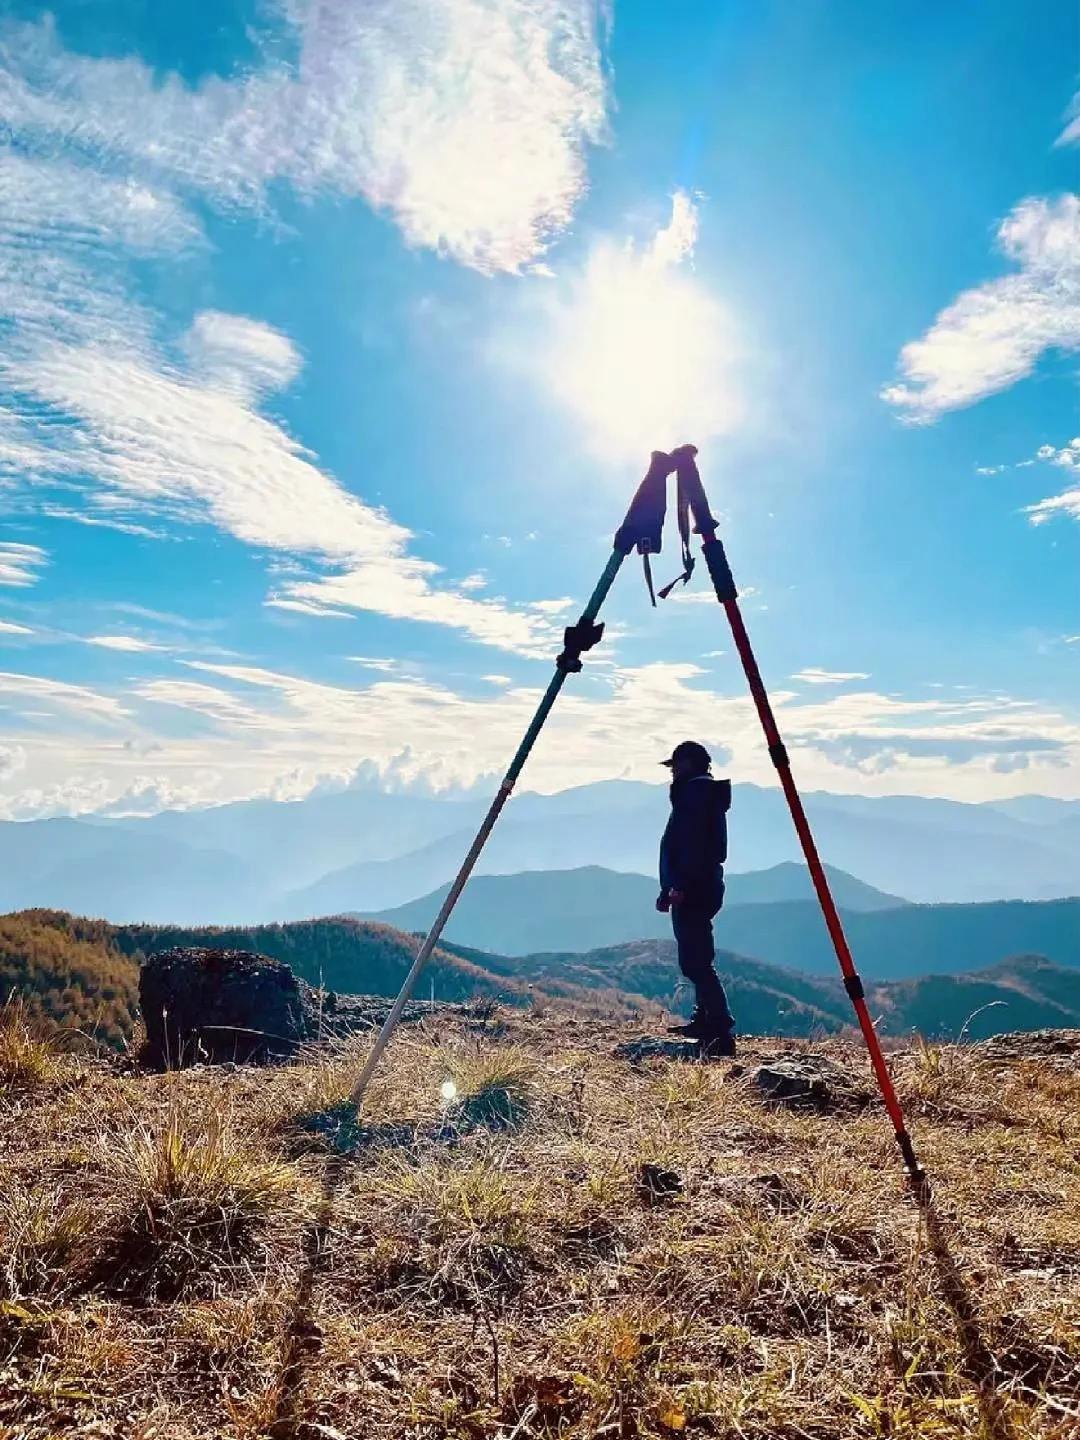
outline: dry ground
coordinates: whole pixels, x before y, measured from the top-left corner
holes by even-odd
[[[9,1015],[0,1047],[0,1438],[29,1437],[385,1437],[535,1440],[539,1437],[1007,1437],[1063,1440],[1080,1435],[1080,1050],[1054,1064],[950,1048],[911,1047],[891,1057],[915,1136],[935,1184],[937,1212],[929,1215],[910,1198],[881,1107],[840,1114],[796,1113],[763,1105],[749,1079],[749,1061],[779,1044],[745,1041],[739,1066],[653,1061],[635,1068],[611,1054],[626,1028],[568,1017],[507,1012],[431,1021],[396,1038],[358,1129],[336,1108],[370,1041],[277,1070],[211,1069],[155,1075],[47,1052]],[[858,1042],[828,1041],[817,1047],[863,1078],[868,1073]],[[439,1088],[453,1079],[459,1098],[448,1107]]]

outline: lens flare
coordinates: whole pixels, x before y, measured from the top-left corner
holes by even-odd
[[[450,1103],[456,1099],[458,1092],[456,1083],[451,1079],[447,1079],[440,1085],[440,1095],[445,1102]]]

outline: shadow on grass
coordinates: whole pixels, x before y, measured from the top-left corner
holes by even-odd
[[[1015,1430],[1008,1414],[1007,1403],[999,1391],[999,1382],[1006,1374],[1006,1368],[993,1353],[984,1334],[977,1306],[965,1281],[961,1267],[950,1247],[948,1227],[935,1203],[929,1182],[925,1178],[912,1184],[912,1192],[921,1212],[941,1294],[953,1317],[963,1354],[965,1374],[976,1390],[982,1433],[986,1440],[1015,1440]]]
[[[305,1135],[319,1137],[326,1146],[327,1155],[318,1205],[303,1237],[300,1275],[285,1339],[275,1412],[266,1434],[273,1440],[298,1440],[315,1431],[304,1411],[305,1378],[321,1347],[321,1330],[314,1316],[317,1284],[327,1262],[336,1196],[350,1170],[372,1152],[391,1150],[418,1152],[421,1146],[455,1146],[467,1132],[479,1129],[495,1131],[517,1128],[525,1113],[496,1088],[493,1098],[485,1092],[448,1108],[440,1122],[363,1124],[349,1102],[299,1117],[294,1127]]]
[[[321,1330],[315,1320],[314,1304],[317,1282],[323,1269],[328,1251],[335,1198],[344,1177],[349,1170],[351,1157],[348,1152],[335,1149],[327,1157],[318,1207],[304,1234],[300,1274],[290,1320],[285,1334],[281,1369],[274,1415],[266,1433],[274,1440],[298,1440],[306,1428],[303,1406],[303,1391],[307,1370],[321,1348]]]

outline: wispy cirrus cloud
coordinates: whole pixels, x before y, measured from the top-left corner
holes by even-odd
[[[133,636],[111,634],[85,637],[85,644],[99,648],[128,654],[143,653],[168,652],[171,647],[148,641]]]
[[[102,59],[65,50],[51,21],[7,26],[0,38],[0,60],[10,74],[0,93],[0,120],[43,149],[60,145],[97,156],[118,175],[235,205],[262,205],[271,184],[284,181],[302,195],[320,191],[359,197],[392,215],[408,242],[436,250],[481,270],[516,270],[533,259],[568,220],[585,184],[585,146],[604,137],[608,90],[601,54],[602,7],[594,0],[381,0],[359,6],[344,0],[296,0],[278,11],[295,50],[295,61],[270,58],[250,72],[189,85],[176,73],[161,77],[135,57]]]
[[[1080,91],[1078,91],[1069,108],[1069,119],[1065,128],[1058,137],[1055,143],[1058,147],[1073,144],[1080,144]]]
[[[0,586],[23,588],[32,586],[40,577],[40,572],[48,562],[48,555],[42,547],[32,544],[13,542],[0,542]]]
[[[931,423],[947,411],[968,406],[1029,376],[1043,355],[1052,349],[1070,353],[1080,350],[1080,195],[1066,194],[1055,200],[1034,197],[1018,204],[996,232],[1000,250],[1017,267],[1015,272],[966,291],[940,313],[924,336],[903,346],[899,359],[900,381],[884,388],[880,396],[912,422]]]
[[[819,667],[806,667],[790,676],[793,681],[815,685],[842,684],[870,679],[869,674],[865,672],[843,672],[826,670]]]
[[[299,373],[302,361],[290,338],[267,324],[250,318],[217,311],[203,311],[196,316],[184,342],[193,378],[215,391],[222,391],[248,402],[264,391],[272,392],[286,387]]]
[[[1041,525],[1060,516],[1080,520],[1080,435],[1062,445],[1044,444],[1031,456],[1014,464],[1001,464],[977,467],[976,473],[987,476],[999,474],[1011,469],[1019,470],[1050,465],[1070,478],[1062,490],[1024,507],[1024,511],[1033,525]]]
[[[535,655],[550,648],[553,629],[542,614],[473,595],[476,579],[450,584],[435,564],[413,553],[410,531],[341,486],[261,406],[266,396],[292,382],[303,363],[290,337],[257,319],[211,310],[198,313],[186,334],[163,343],[161,319],[140,300],[133,260],[180,261],[207,247],[197,205],[266,207],[272,184],[358,196],[393,214],[406,237],[483,271],[522,269],[566,223],[585,183],[584,148],[603,131],[607,99],[600,49],[601,14],[594,0],[422,0],[407,6],[300,0],[282,11],[296,60],[267,59],[252,71],[190,85],[175,74],[160,76],[136,58],[106,59],[65,50],[53,22],[0,24],[0,119],[18,143],[0,158],[0,379],[12,398],[0,411],[0,478],[41,494],[27,505],[53,517],[152,538],[163,532],[145,521],[212,524],[246,544],[296,558],[304,568],[276,583],[268,604],[296,615],[342,617],[365,611],[447,627],[486,644]]]
[[[125,718],[131,713],[116,697],[82,686],[47,677],[0,671],[0,695],[8,697],[21,704],[45,705],[48,709],[75,713],[87,719],[117,721]]]
[[[1041,446],[1036,455],[1037,460],[1059,467],[1070,476],[1070,481],[1063,490],[1028,507],[1026,512],[1034,525],[1042,524],[1058,516],[1064,516],[1080,520],[1080,435],[1061,447],[1047,445]]]
[[[227,726],[259,727],[263,720],[256,711],[243,703],[235,696],[219,688],[195,681],[166,678],[148,681],[137,686],[136,693],[141,700],[188,710]]]
[[[554,633],[546,614],[479,597],[442,582],[440,567],[409,552],[413,535],[386,512],[355,497],[330,476],[275,422],[254,409],[254,393],[295,372],[296,357],[286,338],[263,325],[215,313],[210,325],[196,328],[191,346],[210,367],[195,376],[147,349],[42,343],[7,371],[35,418],[35,434],[46,451],[59,428],[63,467],[74,435],[82,480],[93,484],[93,501],[119,523],[155,516],[176,523],[210,523],[253,547],[309,559],[325,571],[280,582],[269,603],[311,615],[369,612],[452,628],[483,643],[527,654],[547,653]]]

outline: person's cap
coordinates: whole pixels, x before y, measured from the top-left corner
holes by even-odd
[[[685,759],[693,762],[703,770],[707,770],[711,765],[711,756],[704,746],[697,742],[688,740],[677,745],[669,758],[661,762],[665,766],[672,768],[676,761]]]

